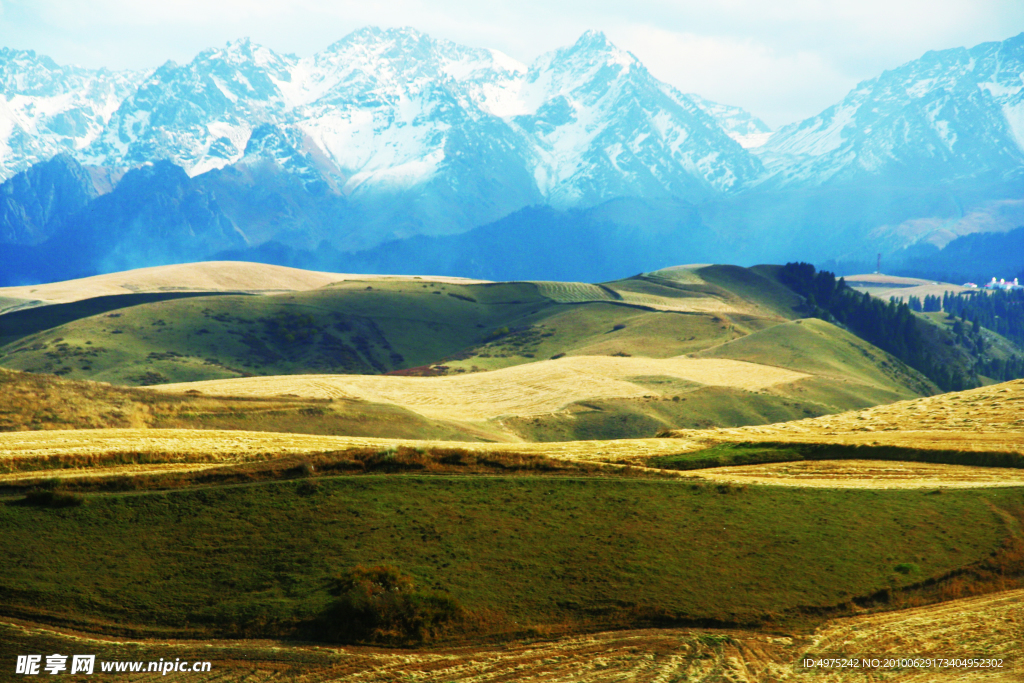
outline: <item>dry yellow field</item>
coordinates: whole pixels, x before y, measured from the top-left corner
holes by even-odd
[[[311,271],[275,265],[231,261],[227,262],[205,262],[152,267],[47,284],[0,288],[0,297],[56,303],[66,303],[94,297],[134,293],[209,291],[277,292],[311,290],[344,280],[368,280],[389,279],[412,280],[414,276],[343,274]],[[449,277],[421,277],[426,281],[433,281],[471,284],[483,281]]]
[[[559,303],[608,302],[619,301],[623,303],[663,311],[694,313],[711,313],[763,315],[764,311],[758,310],[756,306],[728,302],[712,296],[672,297],[637,292],[612,284],[602,287],[594,284],[541,281],[536,281],[539,291],[544,296]],[[684,269],[676,272],[672,279],[683,284],[706,284],[694,271]],[[608,292],[609,288],[618,295],[618,299]]]
[[[183,459],[195,455],[228,461],[243,460],[268,454],[283,455],[325,452],[355,448],[386,448],[392,446],[455,448],[476,452],[512,450],[528,454],[541,454],[568,459],[617,461],[634,455],[645,457],[680,452],[679,443],[671,439],[650,438],[644,439],[601,440],[548,443],[525,442],[512,444],[496,443],[429,441],[228,430],[156,429],[78,429],[73,430],[20,431],[0,433],[0,464],[6,459],[47,457],[56,455],[83,456],[123,453],[159,453],[179,456]]]
[[[99,429],[0,433],[0,471],[0,483],[46,477],[70,478],[162,474],[197,471],[292,455],[307,455],[361,448],[382,449],[400,447],[464,450],[474,452],[512,452],[612,466],[642,462],[651,457],[681,453],[679,441],[672,439],[635,439],[541,443],[477,443],[328,436],[220,430],[152,429]],[[724,483],[829,488],[920,489],[1024,486],[1024,470],[937,464],[883,461],[838,460],[794,462],[688,470],[656,470],[680,478]],[[145,462],[96,467],[93,459],[137,454],[145,454]],[[62,457],[65,466],[51,470],[47,458]]]
[[[810,657],[839,653],[871,657],[895,656],[900,657],[940,658],[988,657],[1003,658],[1006,665],[1003,670],[923,669],[877,674],[876,680],[897,683],[926,683],[946,681],[1008,683],[1024,680],[1024,590],[1014,590],[977,597],[954,600],[930,606],[828,621],[814,633],[805,652]],[[861,672],[851,671],[826,673],[820,671],[797,674],[792,680],[809,680],[833,683],[870,680]]]
[[[890,461],[860,460],[823,460],[720,467],[702,470],[696,475],[708,480],[747,484],[762,484],[804,487],[893,489],[918,488],[964,488],[1024,486],[1024,470],[986,467]]]
[[[155,386],[156,390],[178,393],[194,389],[209,395],[249,397],[270,397],[288,394],[309,398],[350,398],[399,405],[431,418],[464,421],[480,421],[506,416],[525,416],[554,412],[575,401],[603,398],[639,398],[659,394],[655,390],[630,382],[627,378],[643,376],[667,376],[711,386],[731,387],[755,391],[809,377],[802,373],[764,365],[724,359],[697,359],[682,357],[663,359],[603,356],[573,356],[552,360],[542,361],[486,372],[438,377],[416,377],[349,375],[296,375],[229,379]]]
[[[904,287],[935,284],[935,281],[917,278],[888,275],[881,273],[869,273],[867,274],[861,274],[844,276],[844,280],[848,283],[864,283],[873,286],[906,286]]]
[[[758,310],[755,306],[731,303],[712,297],[673,298],[627,291],[618,291],[622,296],[622,302],[642,306],[656,310],[677,312],[696,313],[764,315],[763,311]]]
[[[826,443],[860,445],[886,445],[930,449],[952,449],[968,451],[992,451],[1024,453],[1024,379],[961,392],[951,393],[881,405],[866,409],[790,422],[750,427],[702,430],[676,430],[670,434],[685,444],[682,450],[698,450],[722,443],[765,442]]]
[[[937,296],[941,298],[944,293],[948,292],[955,295],[967,291],[978,291],[960,285],[916,278],[893,276],[876,273],[846,276],[845,280],[853,289],[863,292],[865,291],[878,298],[888,301],[891,296],[905,302],[912,296],[923,300],[925,296]]]
[[[509,451],[584,462],[643,465],[649,457],[687,453],[727,443],[788,443],[878,445],[969,451],[1024,453],[1024,379],[998,385],[870,408],[866,410],[785,423],[741,428],[674,431],[671,438],[578,441],[549,443],[473,443],[220,430],[158,429],[91,429],[9,432],[0,434],[0,481],[26,477],[33,471],[68,477],[99,474],[91,468],[102,466],[104,474],[132,474],[205,468],[289,455],[320,453],[358,448],[418,447],[462,449],[477,452]],[[1024,477],[1019,470],[898,462],[840,460],[731,467],[674,472],[675,476],[716,481],[794,486],[905,488],[1024,486]],[[470,380],[482,376],[501,377],[517,367],[504,371],[437,378],[359,377],[379,381],[399,380],[443,388],[424,392],[426,400],[444,395],[454,401],[460,394],[446,382]],[[634,360],[654,366],[680,359],[660,360],[605,357],[605,372],[638,373]],[[316,382],[317,378],[297,376],[280,378],[250,378],[207,383],[213,385],[252,383],[258,389],[266,379]],[[90,459],[142,453],[147,458],[118,467]],[[533,387],[535,401],[526,407],[541,405],[542,387]],[[314,383],[306,387],[310,392],[336,390],[329,382],[324,389]],[[512,404],[492,401],[489,415]],[[45,459],[62,458],[64,469],[56,470]],[[527,391],[517,386],[509,401]]]
[[[789,637],[736,630],[657,629],[610,632],[496,646],[421,650],[388,650],[360,647],[296,647],[268,641],[158,642],[117,640],[118,646],[138,646],[137,655],[123,659],[171,659],[200,649],[213,666],[214,679],[228,683],[290,680],[308,683],[382,683],[386,681],[416,681],[420,683],[609,683],[667,683],[672,681],[750,683],[859,683],[870,681],[893,683],[1006,683],[1024,681],[1024,590],[1015,590],[922,607],[827,621],[811,635]],[[805,669],[798,664],[802,659],[842,655],[862,657],[971,658],[981,656],[1004,660],[1002,669],[925,668],[865,671],[861,669]],[[44,637],[68,642],[68,648],[102,652],[112,641],[20,623],[0,622],[0,635],[22,638]],[[171,673],[160,680],[190,681],[211,679]],[[107,680],[127,680],[108,674]]]
[[[954,295],[968,291],[980,291],[958,285],[932,283],[920,286],[888,288],[884,286],[879,287],[871,286],[853,286],[856,291],[865,291],[876,297],[886,301],[892,296],[904,303],[908,302],[909,297],[916,297],[922,300],[927,296],[936,296],[940,298],[947,292]]]
[[[615,297],[606,290],[595,284],[576,282],[542,281],[534,281],[541,295],[559,303],[578,303],[594,301],[616,301]]]
[[[696,271],[713,265],[709,263],[699,263],[697,264],[688,264],[670,267],[647,273],[650,275],[670,279],[678,283],[696,285],[705,284],[705,282]]]

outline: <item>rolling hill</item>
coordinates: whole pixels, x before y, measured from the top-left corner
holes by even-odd
[[[555,636],[637,627],[689,627],[710,645],[785,634],[776,661],[793,661],[792,638],[821,653],[824,640],[856,635],[833,616],[854,616],[863,640],[915,624],[931,615],[946,624],[959,603],[922,607],[960,597],[981,608],[990,605],[999,624],[1008,625],[998,607],[1024,577],[1020,465],[1002,467],[1004,477],[978,466],[995,453],[1023,456],[1017,407],[1024,381],[785,425],[674,434],[678,438],[553,444],[469,444],[186,430],[79,430],[0,434],[0,461],[23,470],[4,473],[0,482],[9,505],[0,506],[0,548],[11,561],[0,578],[3,617],[91,632],[143,636],[158,650],[163,639],[277,638],[331,641],[337,598],[332,577],[344,568],[386,566],[401,574],[412,604],[445,598],[457,613],[428,630],[345,636],[366,644],[439,645]],[[965,447],[974,464],[931,471],[918,467],[925,480],[906,485],[923,450],[904,446],[868,467],[840,453],[818,452],[815,471],[780,472],[777,462],[758,473],[714,463],[690,472],[650,468],[654,461],[700,454],[690,449],[730,441],[771,450],[791,432],[790,444],[848,444],[843,435],[868,430],[875,439],[926,410],[937,415],[931,427]],[[73,561],[59,561],[22,550],[32,543],[55,547],[73,539],[81,546]],[[1002,626],[981,640],[996,653],[1010,653]],[[647,469],[598,463],[632,459],[647,450]],[[47,637],[1,626],[19,642]],[[971,424],[956,409],[963,403],[976,407]],[[393,653],[377,650],[365,654],[378,664]],[[742,651],[738,660],[753,666],[757,655]],[[285,641],[290,657],[305,656]]]
[[[524,442],[517,439],[555,436],[553,426],[530,434],[523,425],[579,393],[607,393],[575,405],[620,406],[599,419],[614,423],[639,405],[692,406],[701,392],[732,391],[747,411],[762,400],[842,388],[870,405],[873,391],[914,394],[911,375],[883,353],[821,320],[757,317],[751,307],[771,304],[717,294],[723,312],[663,310],[623,301],[629,293],[662,297],[665,285],[643,278],[627,284],[497,283],[489,292],[519,291],[529,316],[545,291],[568,301],[549,304],[555,311],[620,310],[632,315],[728,320],[734,332],[691,354],[569,354],[555,359],[499,358],[494,370],[437,374],[245,377],[156,388],[127,387],[0,370],[6,430],[0,438],[0,655],[64,647],[71,631],[105,659],[219,658],[220,675],[226,681],[304,676],[313,681],[369,680],[380,675],[438,681],[474,681],[482,675],[527,680],[655,681],[661,676],[760,682],[821,678],[798,664],[804,655],[831,656],[851,642],[876,654],[1007,658],[1019,655],[1019,591],[1024,582],[1024,424],[1020,417],[1024,380],[771,425],[666,432],[661,438]],[[714,270],[692,267],[675,272],[690,298],[709,298]],[[360,581],[373,577],[389,586],[390,600],[411,618],[394,620],[386,604],[359,592]],[[909,680],[945,680],[946,673],[903,666]],[[366,296],[378,287],[360,282],[327,287]],[[447,295],[419,294],[427,302],[472,304]],[[581,321],[572,338],[595,344]],[[1017,660],[1008,660],[998,675],[1019,673]],[[612,336],[608,321],[600,316],[593,329]],[[256,295],[230,301],[270,301],[279,295]],[[72,545],[73,554],[37,552]]]
[[[555,282],[478,282],[446,278],[329,275],[245,264],[221,270],[218,263],[87,280],[76,287],[55,286],[47,296],[68,298],[68,291],[150,290],[36,307],[0,315],[0,363],[7,368],[130,385],[169,385],[165,390],[271,398],[284,394],[313,398],[341,397],[415,412],[423,420],[470,426],[470,434],[490,433],[501,440],[603,439],[645,436],[666,428],[761,424],[855,408],[931,393],[935,389],[913,370],[832,325],[819,321],[794,321],[803,300],[767,274],[732,266],[680,266],[603,284]],[[210,291],[214,287],[244,289],[246,294]],[[138,300],[149,296],[175,298],[158,301]]]

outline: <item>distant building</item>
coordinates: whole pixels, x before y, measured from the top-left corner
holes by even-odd
[[[1017,278],[1014,278],[1013,282],[1009,282],[1003,279],[997,280],[994,276],[991,281],[985,285],[985,289],[994,290],[1017,290],[1024,289],[1024,286],[1020,285]]]
[[[979,286],[975,283],[971,282],[967,282],[962,285],[963,287],[977,289],[978,287]]]

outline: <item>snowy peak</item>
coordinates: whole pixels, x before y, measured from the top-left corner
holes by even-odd
[[[610,82],[618,76],[634,67],[639,67],[646,75],[646,71],[632,54],[618,48],[609,41],[603,33],[596,31],[587,31],[571,46],[559,49],[541,56],[531,65],[527,78],[528,83],[542,82],[549,96],[578,88],[581,80],[586,80],[592,88],[595,81]]]
[[[315,55],[299,60],[243,39],[201,52],[188,64],[165,63],[106,106],[102,122],[72,146],[79,159],[96,165],[127,168],[161,159],[171,160],[192,176],[233,164],[271,161],[309,184],[323,181],[356,201],[432,187],[457,199],[456,225],[494,219],[525,204],[547,201],[562,206],[594,203],[622,195],[699,197],[740,187],[758,172],[758,162],[728,137],[720,122],[689,98],[653,78],[633,55],[617,47],[600,31],[586,31],[573,45],[544,54],[528,67],[495,50],[468,47],[433,38],[413,28],[366,28],[353,32]],[[12,55],[19,65],[37,61],[35,81],[58,81],[76,92],[87,92],[71,82],[71,72],[35,55]],[[40,152],[18,142],[6,156],[24,162]],[[506,185],[504,201],[483,197]],[[481,196],[469,192],[479,185]]]
[[[47,57],[32,52],[2,48],[0,52],[0,79],[4,95],[0,100],[0,179],[10,177],[36,163],[63,153],[78,154],[97,138],[120,103],[145,75],[134,72],[115,72],[60,66]]]
[[[960,48],[930,52],[915,60],[857,85],[842,102],[809,119],[783,128],[759,151],[770,172],[769,182],[808,184],[851,181],[859,178],[898,175],[905,179],[931,182],[990,176],[1003,177],[1017,173],[1024,162],[1024,102],[1022,96],[1024,65],[1024,34],[1000,43],[985,43],[970,49]]]
[[[603,32],[596,30],[588,30],[582,34],[572,46],[558,50],[556,54],[566,55],[571,54],[606,55],[612,60],[623,64],[640,63],[631,54],[619,48],[612,43]]]
[[[495,219],[525,205],[586,206],[624,196],[702,199],[759,185],[815,185],[890,177],[928,182],[1019,174],[1024,161],[1024,34],[1002,42],[934,52],[858,85],[839,103],[816,116],[773,133],[748,111],[682,93],[653,77],[636,57],[597,31],[586,31],[571,45],[543,54],[527,66],[497,51],[435,39],[412,28],[365,28],[351,33],[319,53],[303,58],[277,53],[246,38],[200,52],[188,64],[167,63],[147,75],[65,67],[30,51],[0,49],[0,179],[63,152],[82,162],[121,170],[169,159],[192,177],[235,164],[266,165],[296,177],[311,192],[329,190],[370,211],[405,209],[424,230],[454,231]]]
[[[534,159],[534,173],[541,192],[556,206],[591,205],[615,196],[674,196],[695,199],[732,189],[755,177],[760,164],[726,135],[720,125],[686,96],[654,78],[632,54],[618,48],[599,32],[587,32],[572,46],[540,56],[531,66],[517,92],[518,112],[510,121],[529,140]]]
[[[37,55],[33,50],[25,51],[7,48],[0,48],[0,81],[5,95],[16,94],[31,96],[51,96],[61,94],[78,87],[93,74],[89,70],[74,67],[61,67],[47,56]]]
[[[86,152],[86,159],[99,165],[133,166],[157,159],[168,159],[181,166],[191,175],[222,167],[241,158],[253,126],[272,120],[285,109],[279,81],[290,79],[290,70],[297,60],[292,57],[282,57],[270,50],[245,39],[202,52],[185,66],[169,62],[158,69],[124,100],[111,118],[103,134]]]
[[[716,121],[729,136],[745,148],[753,148],[760,147],[771,137],[772,131],[763,121],[755,117],[747,111],[739,107],[713,102],[690,92],[686,96]]]

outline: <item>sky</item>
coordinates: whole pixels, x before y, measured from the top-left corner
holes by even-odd
[[[309,56],[362,26],[411,26],[436,37],[476,47],[495,48],[527,64],[542,53],[573,43],[586,29],[602,30],[617,46],[631,51],[655,76],[686,92],[747,109],[773,127],[810,117],[838,101],[857,83],[928,52],[1009,38],[1024,31],[1024,0],[631,0],[454,0],[375,2],[363,0],[163,0],[153,3],[136,0],[0,0],[0,46],[34,50],[64,64],[117,69],[151,69],[170,59],[187,63],[200,51],[245,36],[278,52]]]

